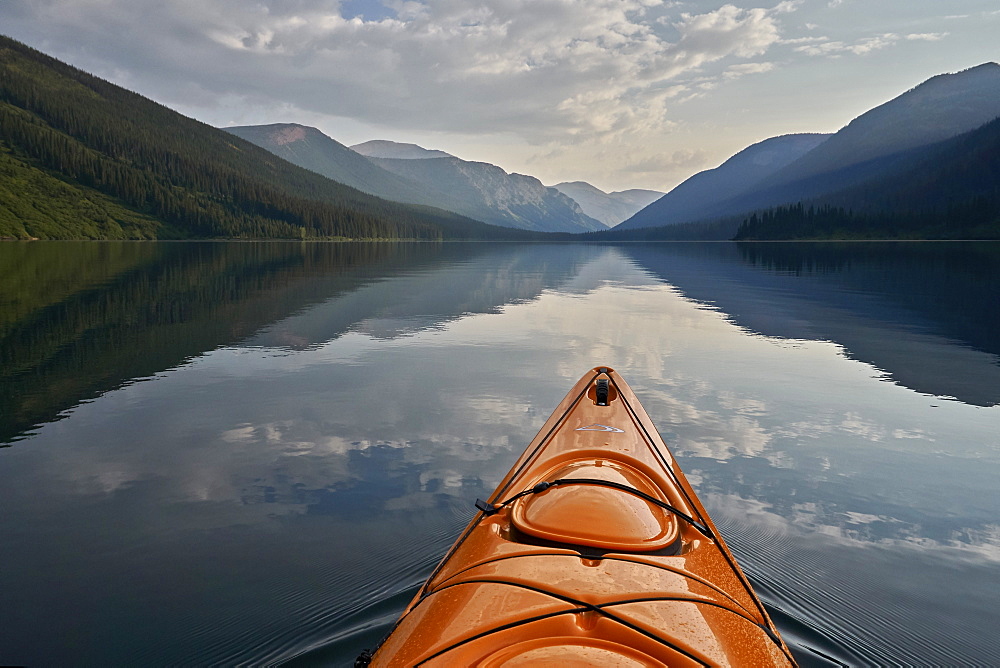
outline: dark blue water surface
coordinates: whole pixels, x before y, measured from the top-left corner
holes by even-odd
[[[992,665],[1000,654],[995,614],[1000,589],[1000,243],[534,245],[503,244],[3,243],[0,255],[0,664],[59,665],[351,664],[359,651],[376,643],[473,513],[473,500],[490,492],[574,381],[594,365],[612,365],[630,382],[805,665]]]

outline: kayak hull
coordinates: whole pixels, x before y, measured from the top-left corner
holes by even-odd
[[[629,386],[612,368],[599,366],[578,380],[488,500],[476,502],[480,510],[412,601],[370,661],[373,666],[637,666],[790,666],[795,662],[700,501]]]

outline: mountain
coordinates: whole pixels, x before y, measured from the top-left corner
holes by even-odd
[[[882,159],[883,169],[865,182],[801,203],[776,207],[747,217],[737,232],[736,239],[854,238],[1000,239],[1000,117],[977,129],[934,144],[901,152],[891,164]]]
[[[607,193],[585,182],[562,182],[552,186],[578,203],[585,214],[603,223],[608,227],[612,227],[625,220],[662,196],[662,192],[650,190],[636,189]]]
[[[88,238],[527,238],[525,234],[493,227],[441,210],[403,205],[374,197],[291,164],[250,143],[182,115],[152,101],[58,61],[13,40],[0,36],[0,205],[0,237],[77,239]]]
[[[386,158],[367,156],[374,164],[407,179],[418,183],[440,194],[439,207],[491,224],[537,231],[578,233],[606,229],[605,225],[586,215],[575,201],[557,190],[543,185],[537,178],[518,174],[509,174],[499,167],[488,163],[466,161],[452,156],[420,158],[414,149],[427,150],[411,145],[397,145],[393,148],[393,142],[380,141],[354,146],[354,150],[371,152],[378,155],[401,154],[409,156],[404,158]]]
[[[326,135],[316,128],[288,123],[277,123],[268,125],[227,127],[222,129],[265,149],[291,163],[318,173],[340,183],[347,185],[372,195],[398,202],[436,206],[437,202],[433,193],[428,193],[427,188],[405,179],[375,165],[368,159]]]
[[[791,134],[763,140],[744,149],[716,168],[699,172],[686,180],[655,202],[617,226],[619,230],[670,225],[700,220],[716,202],[729,199],[746,192],[769,176],[805,155],[830,138],[829,134]]]
[[[1000,65],[990,62],[957,73],[936,75],[912,89],[854,119],[826,142],[769,179],[772,183],[797,181],[818,174],[826,173],[936,142],[973,130],[1000,116]]]
[[[618,227],[626,229],[747,215],[754,211],[805,201],[822,201],[833,193],[859,188],[905,168],[920,149],[973,130],[1000,116],[1000,64],[987,63],[956,73],[936,76],[889,101],[861,115],[825,141],[776,169],[767,169],[762,177],[735,194],[732,190],[694,189],[706,176],[696,175],[663,198]],[[681,198],[683,186],[693,194],[690,198]]]
[[[916,151],[957,135],[971,131],[1000,116],[1000,64],[987,63],[958,73],[936,76],[888,102],[861,115],[817,148],[761,182],[753,191],[723,203],[714,211],[714,215],[742,213],[800,201],[820,199],[831,193],[855,187],[905,168]]]
[[[443,151],[425,149],[415,144],[394,142],[385,140],[372,140],[364,143],[354,145],[349,148],[359,153],[372,158],[411,159],[447,158],[456,157]]]

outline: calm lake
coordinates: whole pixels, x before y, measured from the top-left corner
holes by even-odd
[[[39,666],[269,664],[350,666],[358,653],[379,639],[464,526],[576,379],[595,365],[613,365],[629,382],[676,456],[803,665],[995,665],[1000,650],[996,611],[1000,584],[1000,243],[566,244],[38,243],[0,243],[0,663]]]

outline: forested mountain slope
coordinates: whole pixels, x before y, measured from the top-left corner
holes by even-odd
[[[58,61],[13,40],[0,35],[0,235],[9,238],[497,238],[525,237],[513,231],[494,227],[429,207],[412,207],[381,200],[291,164],[250,143],[182,115],[152,101]]]
[[[826,141],[769,179],[769,185],[797,181],[813,176],[831,172],[923,146],[927,146],[976,129],[1000,115],[1000,64],[989,62],[958,72],[937,75],[888,101],[860,115]]]
[[[737,239],[853,238],[1000,239],[1000,117],[978,129],[930,146],[902,152],[892,165],[865,182],[812,200],[774,208],[749,216],[739,228]]]
[[[782,138],[773,138],[740,152],[717,169],[699,173],[618,227],[622,230],[688,223],[716,224],[723,221],[738,221],[751,214],[781,207],[787,209],[801,203],[829,202],[835,208],[850,199],[853,206],[871,209],[876,203],[858,195],[882,187],[882,183],[908,170],[938,143],[975,130],[1000,115],[1000,65],[990,62],[956,73],[938,75],[857,117],[836,133],[790,161],[757,170],[734,170],[739,179],[719,179],[736,166],[737,159]],[[906,215],[921,207],[897,208],[896,214]]]

